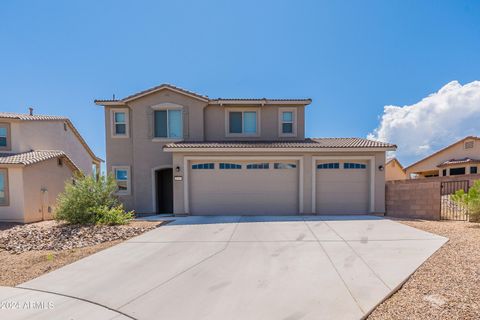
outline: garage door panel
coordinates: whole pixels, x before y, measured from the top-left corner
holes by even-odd
[[[215,169],[199,170],[190,170],[190,194],[189,198],[191,214],[207,215],[212,214],[230,215],[267,214],[275,215],[282,214],[298,214],[298,168],[290,169],[275,169],[272,161],[269,169],[246,169],[246,162],[231,161],[242,165],[242,169],[219,169],[219,162],[215,163]]]
[[[369,205],[369,167],[367,162],[363,161],[351,161],[357,163],[364,164],[367,168],[349,169],[344,169],[344,161],[340,160],[333,160],[332,163],[339,163],[339,168],[328,168],[316,169],[316,212],[320,214],[361,214],[368,213]]]

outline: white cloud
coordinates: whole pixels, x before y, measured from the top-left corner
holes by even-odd
[[[474,81],[463,86],[457,81],[452,81],[438,91],[424,98],[420,101],[412,105],[407,105],[402,107],[389,105],[384,107],[384,112],[380,124],[368,137],[373,139],[397,144],[398,148],[395,154],[405,166],[468,135],[480,135],[480,81]]]

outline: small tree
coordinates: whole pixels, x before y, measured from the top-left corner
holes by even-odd
[[[480,180],[477,180],[469,190],[466,194],[464,190],[459,190],[452,196],[452,200],[460,205],[466,209],[468,213],[470,221],[480,222]]]
[[[117,189],[117,185],[112,175],[106,176],[103,175],[98,178],[91,176],[77,175],[73,181],[66,183],[64,192],[59,195],[55,214],[55,219],[64,221],[74,224],[124,224],[133,218],[133,212],[126,212],[114,194]]]

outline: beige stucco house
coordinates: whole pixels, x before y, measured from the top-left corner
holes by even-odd
[[[468,136],[422,159],[405,168],[406,173],[408,178],[424,178],[442,176],[477,174],[480,163],[480,137]]]
[[[52,218],[58,194],[64,190],[65,181],[69,179],[78,171],[88,174],[98,173],[101,160],[93,153],[70,120],[63,117],[0,112],[0,221],[23,222],[32,222]]]
[[[113,173],[119,185],[118,194],[128,209],[134,209],[138,213],[169,213],[199,215],[220,214],[224,215],[273,214],[349,214],[383,213],[385,209],[385,152],[397,148],[391,144],[357,138],[305,138],[305,108],[311,103],[311,99],[279,99],[221,98],[213,99],[170,85],[164,84],[119,100],[96,100],[95,103],[105,107],[107,171]]]
[[[388,181],[399,180],[403,180],[407,179],[407,176],[405,170],[397,158],[390,158],[385,165],[385,180]]]

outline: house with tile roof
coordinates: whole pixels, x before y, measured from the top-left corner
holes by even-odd
[[[408,178],[425,178],[443,176],[466,175],[473,174],[477,174],[480,163],[480,138],[475,136],[467,136],[446,147],[439,150],[416,162],[405,168],[406,173]]]
[[[404,168],[397,158],[390,158],[385,165],[385,181],[403,180],[407,179],[407,176]]]
[[[311,99],[227,98],[212,98],[168,84],[164,84],[120,99],[95,100],[96,104],[104,107],[105,113],[107,171],[114,174],[118,185],[118,195],[128,209],[147,214],[172,213],[182,215],[243,215],[352,214],[385,213],[385,153],[396,149],[396,145],[359,138],[305,138],[305,108],[312,103]]]
[[[0,221],[21,222],[25,223],[49,219],[53,217],[57,195],[64,190],[65,182],[73,177],[76,172],[82,172],[86,174],[94,174],[99,172],[101,160],[94,154],[73,124],[68,118],[56,116],[34,115],[32,109],[29,114],[0,112]]]

